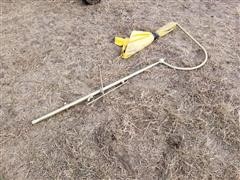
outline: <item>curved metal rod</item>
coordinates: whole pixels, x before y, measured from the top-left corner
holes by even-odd
[[[200,68],[204,65],[205,65],[208,59],[208,54],[205,48],[190,34],[181,26],[178,24],[176,25],[191,39],[201,48],[205,55],[205,59],[198,65],[193,67],[180,67],[172,65],[164,61],[163,64],[173,69],[187,71],[195,70]]]

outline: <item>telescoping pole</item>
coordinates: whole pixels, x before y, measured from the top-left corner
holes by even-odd
[[[32,121],[32,124],[35,124],[47,119],[55,115],[72,107],[80,103],[88,100],[88,101],[94,98],[94,96],[95,96],[102,93],[103,92],[110,90],[110,89],[122,84],[123,84],[128,80],[134,77],[139,74],[140,74],[157,65],[164,62],[164,59],[160,59],[159,61],[152,64],[131,74],[121,79],[106,86],[91,93],[90,94],[80,98],[79,99],[68,104],[45,115]]]

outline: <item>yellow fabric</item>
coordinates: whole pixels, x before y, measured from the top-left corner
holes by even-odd
[[[124,59],[126,59],[130,57],[136,53],[140,51],[149,45],[153,42],[155,38],[152,32],[138,31],[133,31],[130,36],[130,38],[127,38],[115,37],[115,44],[121,47],[122,47],[121,56]],[[168,24],[157,30],[156,34],[158,34],[161,38],[175,29],[177,25],[177,23],[172,22]]]
[[[177,23],[173,22],[171,22],[162,27],[158,30],[155,32],[161,37],[162,37],[166,35],[175,29],[177,25]]]

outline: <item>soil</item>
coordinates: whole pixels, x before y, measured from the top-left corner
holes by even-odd
[[[2,0],[1,4],[1,26],[0,83],[1,87],[0,120],[0,180],[17,179],[166,179],[240,179],[240,4],[238,0],[177,0],[171,1],[143,0],[102,0],[98,5],[88,6],[77,0],[48,0],[44,1],[22,0]],[[176,21],[184,27],[205,46],[209,54],[209,59],[206,65],[199,70],[187,72],[174,70],[163,66],[157,66],[150,71],[136,77],[117,90],[90,105],[83,103],[43,122],[36,125],[31,124],[32,120],[97,89],[102,85],[99,76],[101,70],[104,86],[115,81],[162,58],[173,64],[188,66],[201,62],[204,54],[180,31],[175,31],[163,38],[159,39],[150,46],[128,60],[119,60],[120,48],[114,45],[113,39],[116,35],[126,37],[134,30],[142,30],[153,31],[170,21]]]

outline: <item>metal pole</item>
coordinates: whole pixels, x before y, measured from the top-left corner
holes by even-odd
[[[148,66],[133,73],[125,77],[102,88],[91,93],[90,94],[83,97],[64,106],[49,113],[43,116],[32,121],[32,124],[35,124],[47,119],[55,115],[72,107],[84,101],[92,99],[95,96],[99,94],[103,94],[101,93],[104,92],[116,86],[124,83],[128,80],[134,77],[139,74],[140,74],[149,69],[161,63],[164,63],[164,59],[160,59],[159,61]]]

